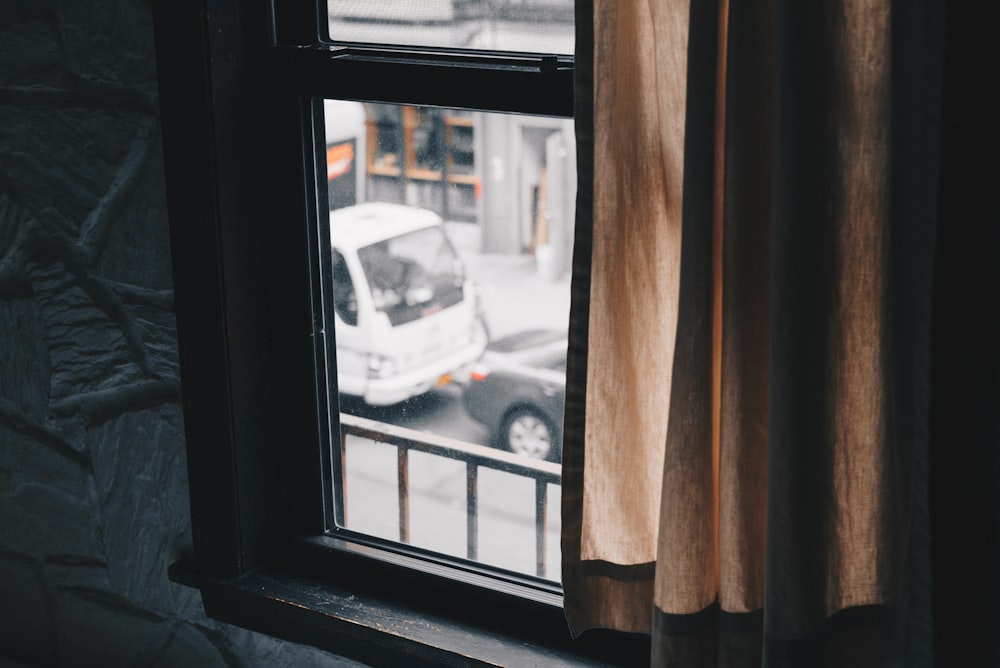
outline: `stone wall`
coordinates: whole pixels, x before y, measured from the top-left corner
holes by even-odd
[[[6,0],[0,25],[0,657],[32,665],[97,666],[279,666],[346,665],[350,662],[310,649],[206,620],[197,592],[168,582],[167,565],[190,545],[183,433],[150,5],[146,0]]]

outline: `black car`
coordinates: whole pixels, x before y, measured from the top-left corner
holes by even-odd
[[[565,332],[546,330],[529,330],[504,337],[491,343],[479,363],[473,367],[463,398],[467,413],[490,429],[494,446],[533,458],[554,461],[561,461],[562,425],[565,402],[565,379],[567,340]]]

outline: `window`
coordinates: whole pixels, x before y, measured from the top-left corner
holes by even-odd
[[[353,288],[357,309],[348,323],[334,302],[334,326],[328,328],[327,354],[335,349],[340,406],[328,410],[416,430],[408,435],[380,443],[352,420],[340,420],[342,440],[333,442],[335,531],[354,532],[559,582],[560,477],[559,464],[566,374],[548,374],[535,357],[547,347],[565,359],[569,308],[569,259],[572,254],[575,184],[573,127],[570,119],[342,101],[324,104],[327,123],[336,122],[332,109],[363,120],[354,131],[365,136],[367,156],[386,155],[385,145],[393,147],[403,167],[390,173],[370,159],[361,181],[360,204],[333,208],[318,236],[333,245],[332,294]],[[399,130],[382,141],[373,130],[383,118],[403,118],[412,131]],[[426,439],[426,432],[471,446]],[[534,460],[523,462],[504,457],[504,450]],[[534,340],[540,331],[551,336],[543,345]]]
[[[338,465],[329,446],[342,430],[325,389],[338,383],[323,352],[329,324],[316,316],[325,310],[349,327],[361,325],[364,271],[351,272],[352,257],[321,238],[327,211],[361,203],[364,178],[355,167],[361,159],[407,184],[439,178],[456,185],[454,201],[440,202],[458,214],[478,188],[470,144],[477,142],[472,114],[484,111],[568,118],[572,115],[572,61],[564,56],[324,44],[325,22],[314,2],[297,0],[278,3],[207,0],[202,8],[182,3],[154,3],[162,123],[175,277],[195,551],[172,567],[173,579],[199,588],[209,616],[373,663],[430,664],[475,659],[512,664],[582,658],[617,663],[637,650],[596,637],[569,643],[556,589],[525,576],[502,575],[471,560],[440,558],[329,533],[339,512],[330,492]],[[357,116],[364,132],[352,135],[325,121],[325,100],[356,101],[371,105],[398,105],[393,112]],[[413,314],[399,304],[386,288],[380,306],[389,319],[405,320]],[[429,301],[454,299],[458,287],[431,291]],[[365,143],[372,132],[387,143],[373,154]],[[411,257],[414,265],[435,266],[433,261]]]
[[[444,561],[486,567],[500,578],[511,574],[546,595],[558,592],[559,564],[559,462],[566,375],[547,373],[519,350],[496,351],[489,337],[515,343],[542,326],[557,333],[550,347],[566,348],[569,305],[568,261],[571,256],[575,178],[573,126],[569,118],[483,111],[473,90],[457,107],[438,107],[436,94],[428,94],[428,104],[400,104],[384,101],[394,87],[391,83],[360,101],[339,98],[340,83],[323,92],[321,128],[327,163],[315,171],[338,196],[316,199],[331,202],[330,211],[316,211],[318,292],[334,296],[332,310],[325,295],[315,317],[324,322],[316,353],[337,385],[319,383],[320,415],[330,415],[331,476],[326,536]],[[334,3],[330,9],[341,19],[377,28],[421,39],[484,24],[484,17],[444,11],[433,25],[397,14],[391,5],[358,7]],[[501,34],[518,33],[528,24],[507,15],[502,26],[487,20]],[[481,67],[496,55],[455,53],[455,67],[472,57]],[[345,142],[362,151],[365,158],[343,167]],[[568,33],[572,23],[553,22],[553,32]],[[525,105],[526,96],[510,91],[510,104]],[[535,57],[520,64],[541,71],[542,61]],[[332,269],[325,259],[327,238],[332,247]],[[330,33],[336,37],[345,28],[333,20]],[[425,76],[428,86],[441,77],[436,71]],[[472,388],[472,365],[481,370]],[[357,47],[360,55],[372,53],[368,45]],[[348,198],[341,182],[355,186]],[[352,295],[351,310],[345,308],[345,294]],[[515,461],[504,450],[532,461]]]
[[[339,168],[344,141],[365,147],[353,197],[331,199],[328,229],[325,210],[318,211],[313,285],[336,298],[315,354],[337,386],[319,384],[319,415],[330,415],[331,454],[325,535],[385,548],[389,542],[432,560],[490,565],[527,578],[514,578],[546,597],[557,591],[559,470],[551,465],[509,461],[475,446],[503,445],[518,454],[558,461],[563,388],[550,377],[529,380],[542,388],[538,399],[519,391],[491,415],[483,408],[465,410],[478,420],[471,435],[454,427],[465,418],[461,403],[476,395],[480,404],[497,403],[482,387],[498,388],[503,369],[477,383],[478,395],[457,389],[469,383],[469,368],[483,356],[491,332],[507,335],[509,327],[553,326],[564,349],[568,312],[568,282],[563,282],[560,305],[548,308],[553,318],[515,321],[509,309],[511,274],[492,281],[479,275],[481,263],[466,254],[491,247],[537,262],[541,273],[566,275],[572,244],[572,124],[552,101],[532,110],[539,89],[507,89],[504,106],[482,103],[480,75],[467,91],[449,85],[450,73],[472,65],[482,70],[560,78],[559,56],[500,56],[485,49],[508,41],[506,37],[547,26],[566,52],[572,36],[571,10],[563,0],[561,10],[518,21],[518,12],[476,3],[408,3],[409,16],[391,3],[361,5],[331,2],[329,31],[336,44],[352,42],[358,60],[380,57],[386,73],[358,102],[351,93],[349,74],[322,91],[323,125],[319,127],[318,96],[300,97],[311,109],[314,132],[325,141],[327,184],[352,172]],[[433,54],[438,70],[412,76],[423,85],[415,98],[397,99],[395,88],[409,62],[432,56],[428,52],[374,47],[373,42],[454,47],[456,33],[488,30],[495,38],[464,45],[475,50],[452,51],[450,63]],[[353,415],[470,443],[468,448],[413,433],[394,436],[345,416]],[[459,410],[434,414],[416,402],[431,395]],[[542,111],[547,116],[500,114],[503,110]],[[333,269],[327,272],[325,241],[333,245]],[[352,293],[354,311],[345,310],[341,294]],[[314,303],[314,318],[331,311]],[[539,300],[536,293],[520,297],[523,304]],[[455,236],[473,239],[456,249]],[[345,119],[359,119],[352,134]]]

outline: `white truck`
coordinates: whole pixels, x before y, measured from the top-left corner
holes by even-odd
[[[474,286],[445,232],[441,218],[431,211],[395,204],[367,203],[331,211],[332,277],[339,393],[359,397],[370,405],[391,405],[467,376],[469,366],[480,358],[489,340]]]

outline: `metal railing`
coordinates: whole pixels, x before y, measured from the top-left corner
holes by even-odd
[[[346,440],[349,435],[391,445],[396,447],[399,526],[399,542],[410,544],[409,454],[412,450],[466,463],[467,557],[471,560],[478,560],[479,536],[479,468],[485,468],[508,473],[535,480],[535,524],[536,576],[545,577],[546,567],[546,545],[545,536],[547,516],[548,484],[561,484],[561,468],[558,464],[533,460],[504,451],[346,414],[340,414],[341,442],[340,483],[335,490],[340,507],[346,511]]]

